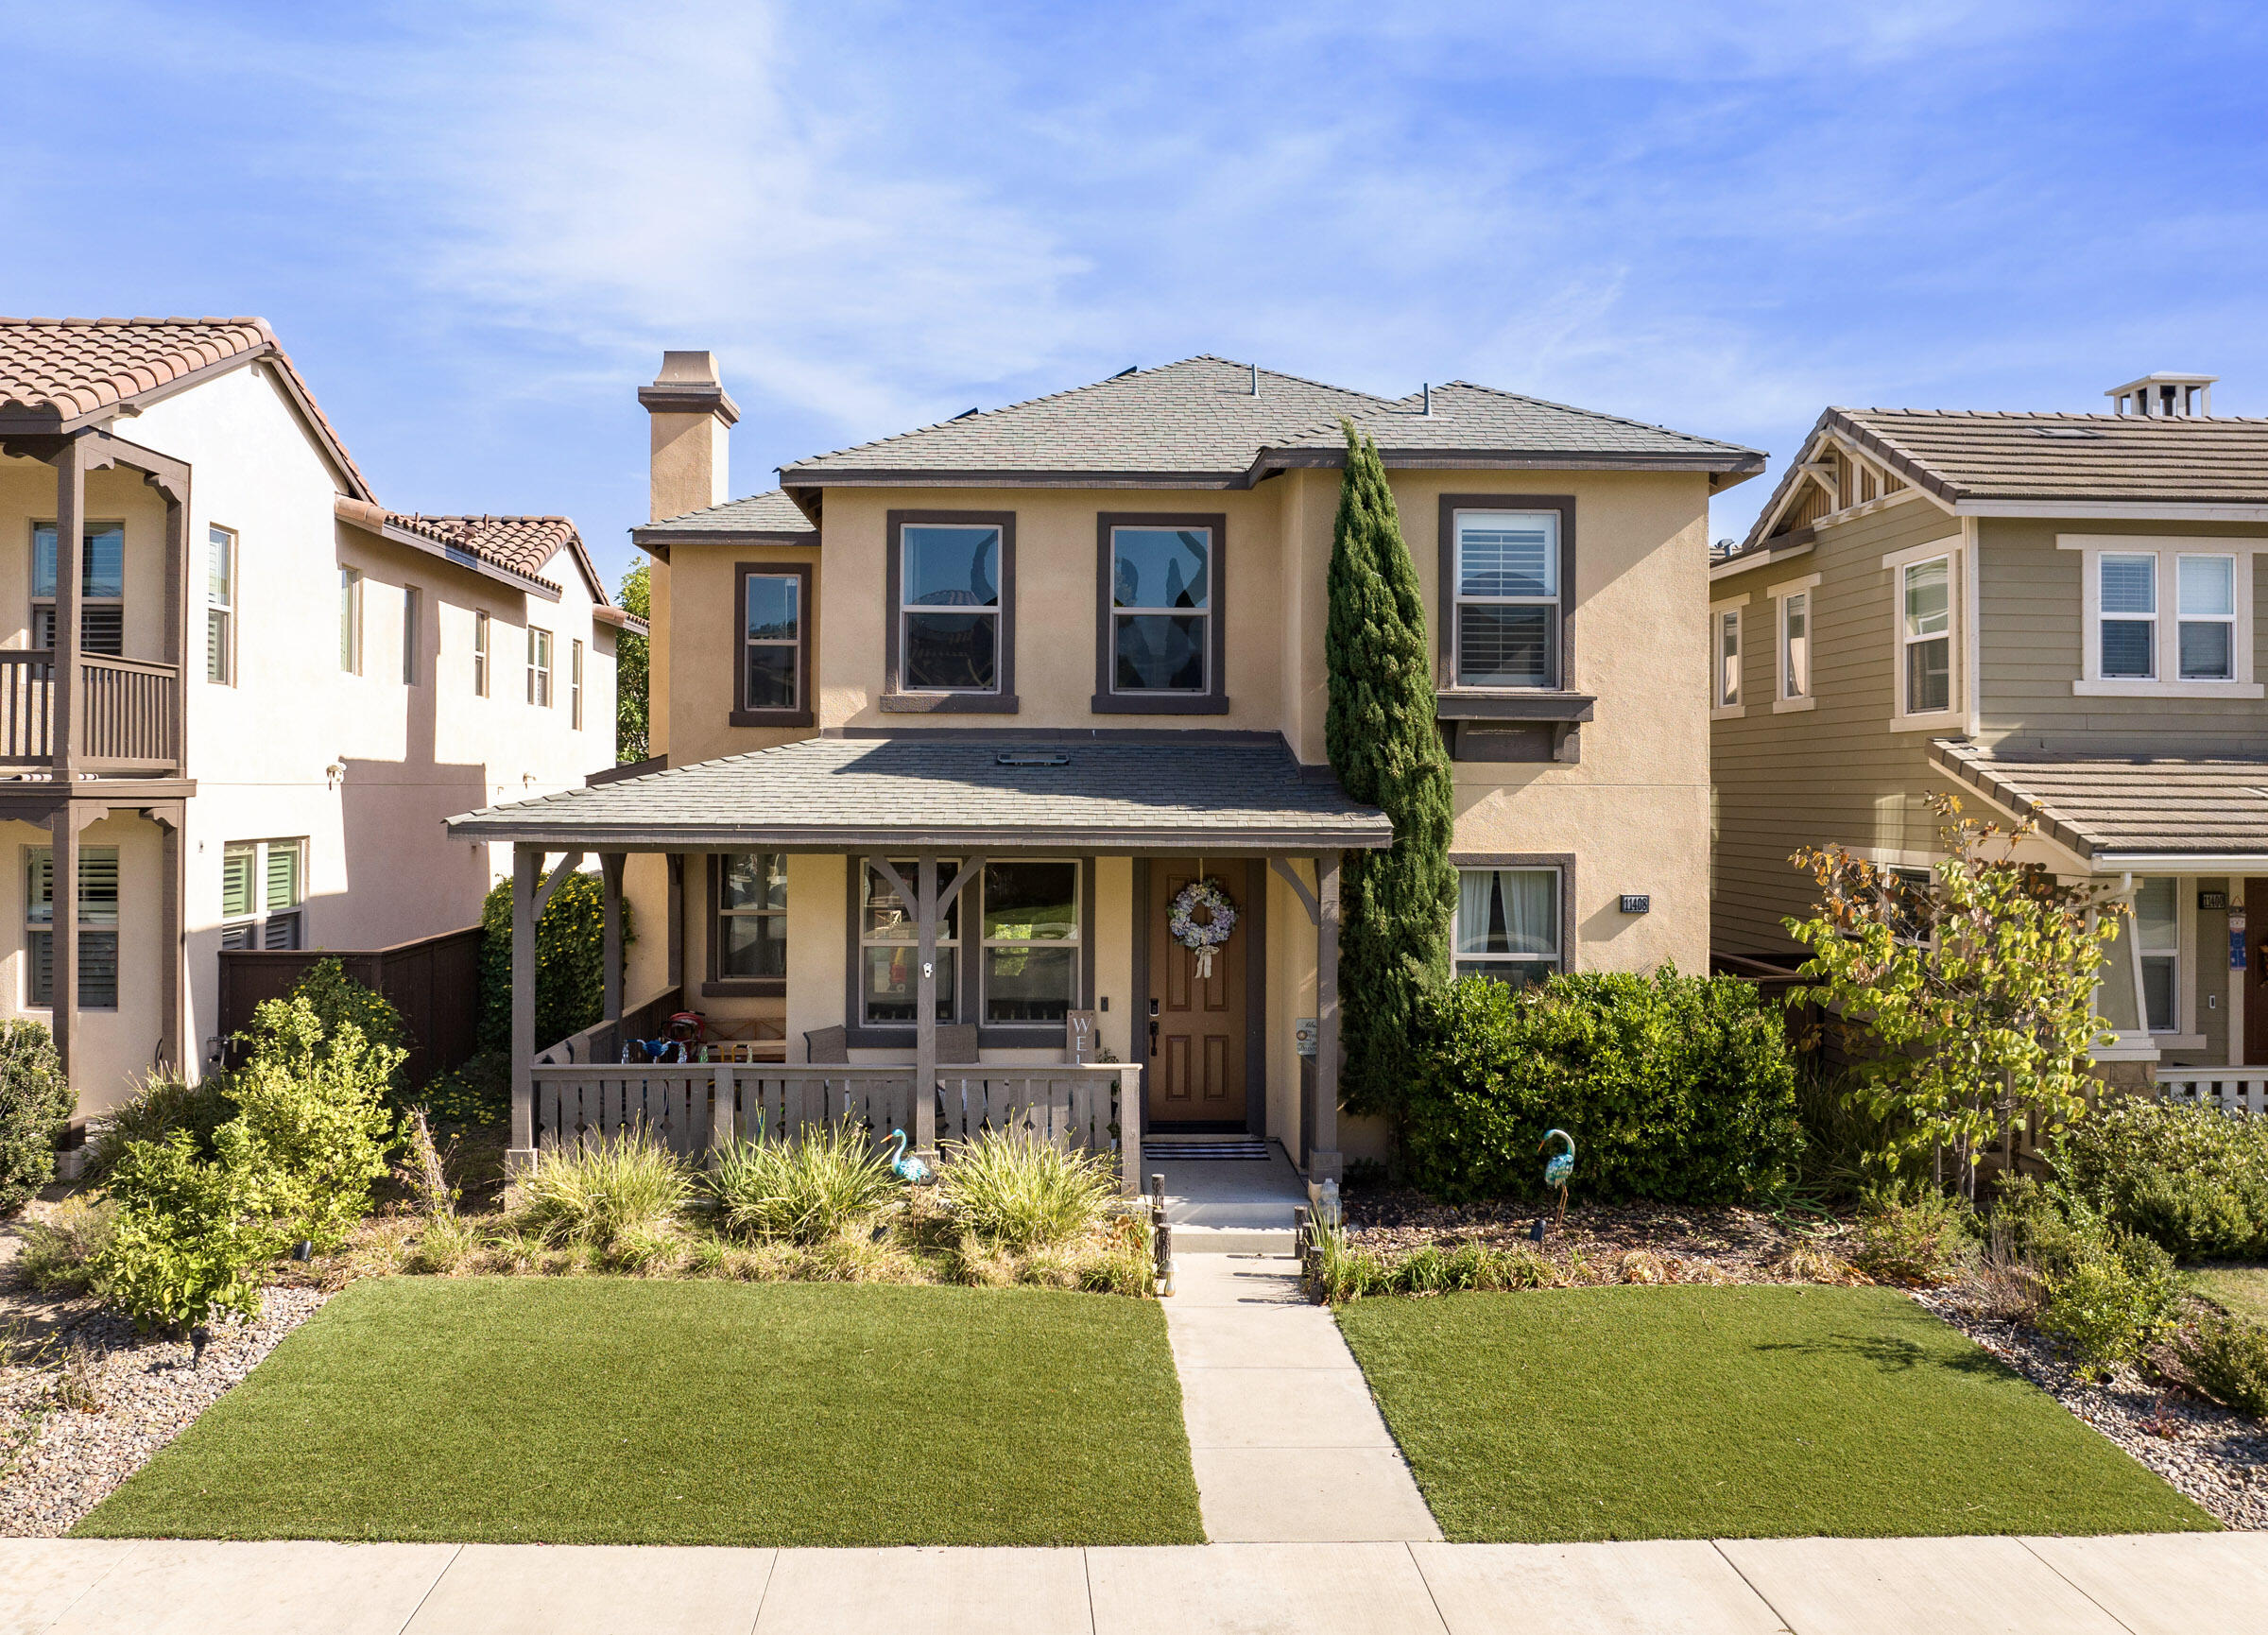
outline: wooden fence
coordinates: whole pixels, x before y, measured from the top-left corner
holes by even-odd
[[[479,1004],[479,970],[483,933],[478,925],[373,951],[307,950],[224,950],[219,954],[218,1026],[230,1066],[241,1063],[242,1049],[233,1037],[249,1029],[259,1003],[284,997],[302,975],[320,959],[338,958],[347,975],[383,994],[402,1014],[409,1033],[408,1083],[420,1086],[475,1054]]]

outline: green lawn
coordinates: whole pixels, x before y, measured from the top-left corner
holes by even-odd
[[[2228,1264],[2197,1265],[2187,1270],[2193,1291],[2232,1316],[2268,1325],[2268,1266]]]
[[[801,1545],[1178,1543],[1203,1540],[1175,1371],[1156,1302],[1034,1290],[567,1279],[392,1279],[360,1282],[344,1292],[79,1525],[79,1536]]]
[[[2211,1518],[2052,1400],[1909,1300],[1888,1290],[1791,1286],[1608,1288],[1364,1300],[1342,1309],[1339,1320],[1440,1523],[1451,1540],[1542,1541],[1612,1539],[2130,1532],[2213,1528]]]

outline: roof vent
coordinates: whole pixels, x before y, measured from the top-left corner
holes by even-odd
[[[1129,366],[1109,378],[1116,379],[1130,376],[1138,371],[1139,366]]]
[[[1060,751],[1003,751],[995,756],[996,765],[1006,766],[1060,766],[1070,764],[1070,754]]]
[[[2149,374],[2105,392],[2114,401],[2117,415],[2159,418],[2191,418],[2211,416],[2210,389],[2218,376],[2163,371]]]
[[[1426,418],[1431,418],[1433,414],[1433,403],[1430,383],[1425,383],[1423,387],[1423,408],[1422,413]]]
[[[973,406],[951,418],[955,421],[971,417],[980,413],[980,406]]]
[[[2101,434],[2088,428],[2073,425],[2040,425],[2033,428],[2036,436],[2052,439],[2068,440],[2099,439]]]
[[[1249,395],[1257,399],[1260,395],[1260,381],[1257,365],[1249,365],[1250,373]]]

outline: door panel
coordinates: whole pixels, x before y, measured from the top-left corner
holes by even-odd
[[[1200,876],[1196,867],[1158,862],[1150,868],[1148,959],[1150,971],[1149,1024],[1152,1028],[1145,1099],[1152,1121],[1243,1124],[1246,1119],[1246,997],[1249,877],[1243,863],[1218,866],[1204,871],[1221,884],[1240,911],[1240,925],[1213,955],[1211,977],[1201,981],[1195,976],[1196,955],[1172,938],[1167,922],[1172,899]]]

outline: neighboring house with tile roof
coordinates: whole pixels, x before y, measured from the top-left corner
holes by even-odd
[[[2255,598],[2257,561],[2268,545],[2268,422],[2209,415],[2210,377],[2158,375],[2116,389],[2129,413],[2088,414],[1830,409],[1819,419],[1745,541],[1710,565],[1715,952],[1739,966],[1793,964],[1798,955],[1780,921],[1809,913],[1811,884],[1787,862],[1797,846],[1836,840],[1920,882],[1941,852],[1926,793],[1956,792],[1969,816],[2038,824],[2026,854],[2061,876],[2131,884],[2136,913],[2105,975],[2101,1005],[2122,1037],[2101,1056],[2105,1072],[2134,1077],[2268,1061],[2268,961],[2242,908],[2256,891],[2268,921],[2268,731]]]
[[[268,326],[255,318],[0,321],[0,1010],[52,1024],[85,1114],[100,1111],[162,1065],[196,1075],[218,1044],[223,949],[381,948],[473,924],[501,858],[446,837],[438,820],[472,802],[560,788],[613,763],[613,610],[571,522],[561,517],[418,516],[385,508]],[[54,901],[57,875],[80,885]]]
[[[1341,1127],[1335,1095],[1337,877],[1345,854],[1391,843],[1387,820],[1347,799],[1325,764],[1325,584],[1349,420],[1380,443],[1437,646],[1437,725],[1455,763],[1459,967],[1524,981],[1553,970],[1698,968],[1708,955],[1706,712],[1690,684],[1704,657],[1698,605],[1710,494],[1762,469],[1755,450],[1461,382],[1390,398],[1201,355],[787,463],[777,491],[730,498],[726,437],[738,413],[707,353],[673,353],[640,398],[650,413],[652,521],[631,537],[652,556],[651,766],[635,776],[462,816],[454,835],[516,847],[524,928],[551,858],[593,853],[648,928],[611,984],[626,1024],[563,1042],[533,1038],[532,986],[522,992],[513,1147],[647,1109],[685,1147],[849,1096],[880,1129],[902,1124],[919,1144],[988,1119],[1115,1144],[1130,1178],[1143,1139],[1273,1141],[1317,1179],[1384,1141],[1377,1127]],[[701,1010],[742,1064],[679,1079],[620,1074],[623,1036],[679,1005]],[[1206,965],[1168,933],[1175,897],[1208,878],[1235,904],[1236,928]]]

